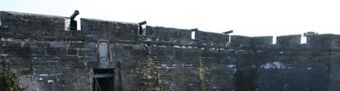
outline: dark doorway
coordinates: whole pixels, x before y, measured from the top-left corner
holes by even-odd
[[[93,72],[94,72],[93,83],[93,91],[114,91],[114,69],[94,69]]]

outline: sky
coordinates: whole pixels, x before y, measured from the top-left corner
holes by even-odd
[[[150,26],[158,26],[171,27],[185,29],[190,29],[197,28],[202,31],[220,33],[231,30],[234,31],[233,35],[259,36],[265,36],[272,35],[276,36],[281,35],[298,34],[302,34],[309,31],[317,32],[320,34],[327,33],[340,34],[340,1],[334,0],[0,0],[0,11],[12,11],[63,16],[70,16],[74,10],[79,10],[81,14],[76,18],[88,18],[135,23],[146,20]]]

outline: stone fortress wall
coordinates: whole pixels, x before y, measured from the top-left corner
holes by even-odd
[[[190,38],[193,30],[150,26],[146,26],[145,34],[138,34],[138,23],[129,23],[83,18],[80,19],[81,30],[75,31],[70,31],[66,29],[70,19],[66,17],[2,11],[0,13],[0,62],[7,65],[2,71],[6,69],[17,75],[18,86],[25,91],[93,91],[94,78],[97,77],[95,70],[101,70],[110,69],[114,74],[112,88],[116,91],[137,91],[141,90],[146,91],[256,91],[337,91],[340,87],[340,35],[330,34],[325,34],[307,35],[307,43],[301,44],[301,34],[293,35],[277,36],[275,45],[273,42],[273,36],[250,37],[235,35],[226,35],[215,33],[200,31],[195,31],[195,39]]]

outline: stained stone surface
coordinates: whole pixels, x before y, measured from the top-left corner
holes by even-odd
[[[273,40],[273,36],[267,36],[251,37],[235,35],[232,36],[200,31],[196,31],[195,39],[191,39],[191,29],[183,29],[148,26],[146,28],[146,35],[138,35],[138,24],[84,18],[80,19],[81,30],[77,31],[65,31],[68,17],[12,12],[6,11],[1,11],[0,14],[0,62],[5,63],[10,72],[17,75],[18,86],[25,91],[93,91],[94,75],[93,69],[114,69],[114,86],[115,91],[149,91],[153,90],[158,91],[338,91],[340,88],[340,55],[339,49],[340,41],[340,35],[328,34],[313,35],[307,36],[307,44],[300,44],[301,39],[299,35],[295,35],[277,36],[277,44],[272,44]],[[0,73],[3,73],[5,68],[1,68]]]

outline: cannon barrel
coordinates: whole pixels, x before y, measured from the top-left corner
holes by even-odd
[[[226,35],[234,32],[232,31],[234,30],[231,30],[229,31],[228,31],[222,33]]]
[[[146,21],[143,21],[138,23],[139,25],[143,25],[147,23]]]
[[[79,15],[79,11],[77,10],[74,11],[74,12],[70,17],[71,20],[74,20],[77,15]]]
[[[189,29],[192,31],[198,31],[198,28],[192,28],[194,29]]]

